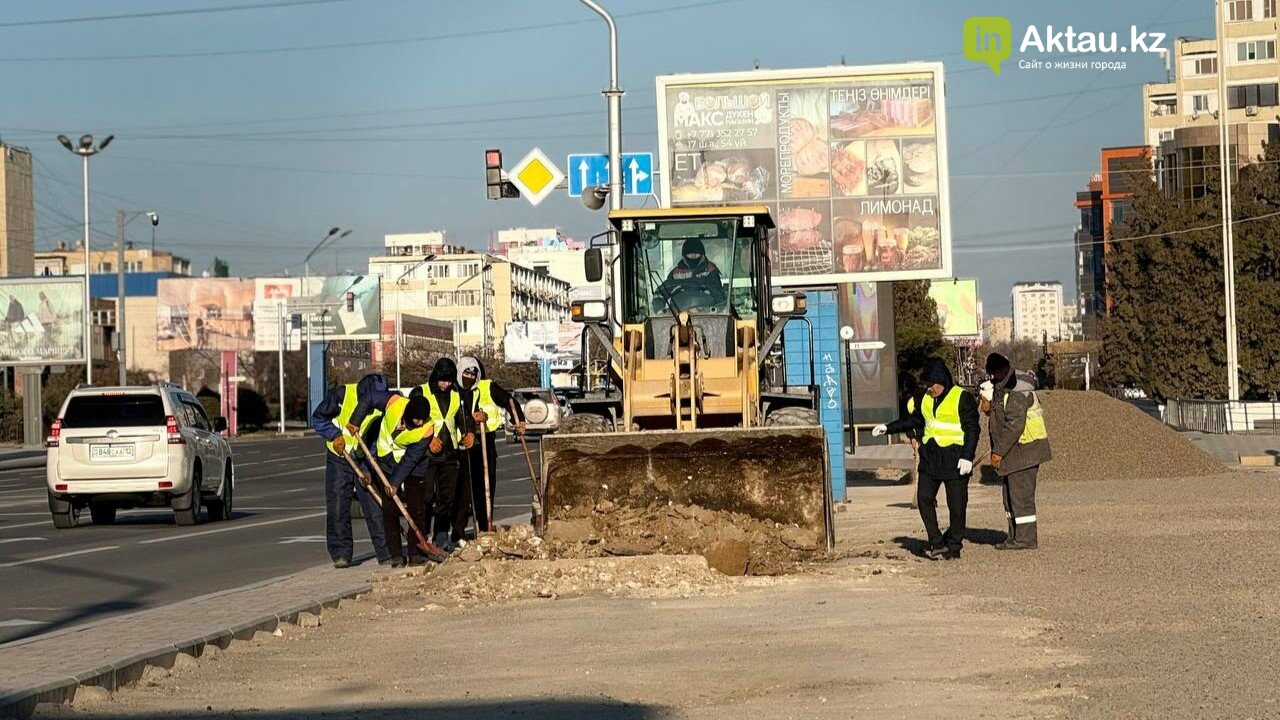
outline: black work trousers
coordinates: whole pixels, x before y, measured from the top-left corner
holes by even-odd
[[[923,472],[919,476],[918,495],[918,507],[928,535],[929,542],[932,547],[940,547],[945,544],[949,548],[957,550],[961,548],[966,529],[969,476],[963,476],[957,479],[939,480]],[[940,530],[937,515],[937,496],[940,487],[945,487],[947,505],[949,513],[949,526],[945,534]]]
[[[326,523],[326,545],[332,560],[344,559],[350,561],[354,553],[354,542],[350,509],[353,490],[364,511],[366,526],[378,560],[390,557],[385,542],[381,511],[370,493],[357,481],[355,472],[344,458],[326,451],[325,474]]]
[[[465,487],[461,490],[454,530],[455,539],[461,537],[473,513],[476,518],[481,532],[488,530],[489,516],[486,501],[484,479],[485,456],[481,454],[481,444],[477,436],[477,443],[469,450],[465,451],[465,470],[462,474],[465,478]],[[495,502],[497,475],[497,445],[494,432],[486,432],[484,436],[484,451],[487,455],[489,499],[490,503]]]
[[[1008,521],[1008,531],[1009,539],[1034,547],[1038,545],[1037,525],[1035,497],[1037,478],[1039,466],[1033,466],[1027,469],[1011,473],[1003,478],[1003,497],[1005,510]]]
[[[382,498],[382,514],[386,544],[392,557],[404,557],[404,546],[408,546],[408,556],[415,559],[424,557],[411,530],[406,523],[402,512],[394,499],[386,494],[384,489],[379,491]],[[398,493],[400,500],[419,529],[426,533],[426,492],[424,477],[411,477],[405,480],[404,486]],[[393,474],[396,466],[390,455],[379,459],[380,466],[389,479]],[[381,482],[375,484],[381,489]]]
[[[426,466],[425,488],[426,498],[433,520],[433,537],[439,537],[441,533],[451,533],[458,502],[459,451],[452,449],[448,449],[439,456],[433,455],[429,457]]]

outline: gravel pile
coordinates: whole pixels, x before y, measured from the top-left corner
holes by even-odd
[[[1050,480],[1112,480],[1205,476],[1227,472],[1223,465],[1175,431],[1153,419],[1134,406],[1099,392],[1057,391],[1041,391],[1039,395],[1045,407],[1053,459],[1042,468],[1040,478]],[[988,438],[983,438],[979,446],[983,452],[990,447]]]

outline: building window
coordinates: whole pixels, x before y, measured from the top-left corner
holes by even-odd
[[[1237,43],[1236,47],[1237,53],[1237,61],[1242,62],[1269,60],[1275,58],[1275,40],[1252,40]]]
[[[113,267],[112,263],[108,262],[102,262],[98,264],[97,272],[102,273],[109,273],[113,271]]]
[[[1257,84],[1228,87],[1228,108],[1235,109],[1249,107],[1273,107],[1278,105],[1278,91],[1280,84],[1271,83],[1267,84]]]
[[[1276,0],[1262,0],[1262,17],[1268,19],[1276,17]]]
[[[1217,73],[1217,59],[1215,55],[1214,57],[1197,58],[1194,62],[1193,71],[1195,75],[1212,75]]]
[[[1253,17],[1253,4],[1252,0],[1233,0],[1227,3],[1228,11],[1228,20],[1234,22],[1251,20]]]
[[[142,263],[141,261],[126,261],[126,273],[138,273],[143,272]]]
[[[1206,113],[1211,111],[1211,95],[1208,93],[1196,93],[1191,96],[1191,103],[1193,112],[1198,113]]]

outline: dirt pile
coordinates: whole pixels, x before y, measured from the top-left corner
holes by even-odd
[[[1197,477],[1222,473],[1227,470],[1212,457],[1194,446],[1189,440],[1129,404],[1098,392],[1058,391],[1041,391],[1039,395],[1045,408],[1053,459],[1042,468],[1040,478],[1050,480],[1113,480],[1179,477]],[[980,444],[980,453],[990,447],[988,439],[984,437]]]
[[[812,533],[796,525],[785,525],[761,520],[743,514],[709,510],[700,507],[674,504],[650,506],[642,509],[622,507],[607,500],[592,506],[577,506],[557,514],[558,519],[548,526],[545,538],[550,557],[581,558],[661,554],[676,555],[707,555],[717,567],[725,571],[739,564],[738,556],[745,554],[745,573],[753,575],[777,575],[795,571],[825,553],[825,547]]]
[[[446,606],[476,606],[528,599],[556,599],[589,596],[627,597],[688,597],[732,592],[734,587],[730,578],[711,569],[703,558],[695,556],[656,556],[580,559],[508,561],[489,557],[475,563],[449,562],[423,576],[412,576],[383,584],[384,597],[389,601],[396,599]]]

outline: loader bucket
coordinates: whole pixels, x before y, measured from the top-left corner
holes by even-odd
[[[708,510],[740,513],[762,520],[795,525],[811,535],[815,546],[830,549],[834,542],[829,491],[826,439],[822,427],[791,427],[550,435],[543,438],[541,455],[545,513],[542,530],[562,519],[575,507],[593,506],[606,499],[619,506],[643,509],[656,504],[694,505]]]

